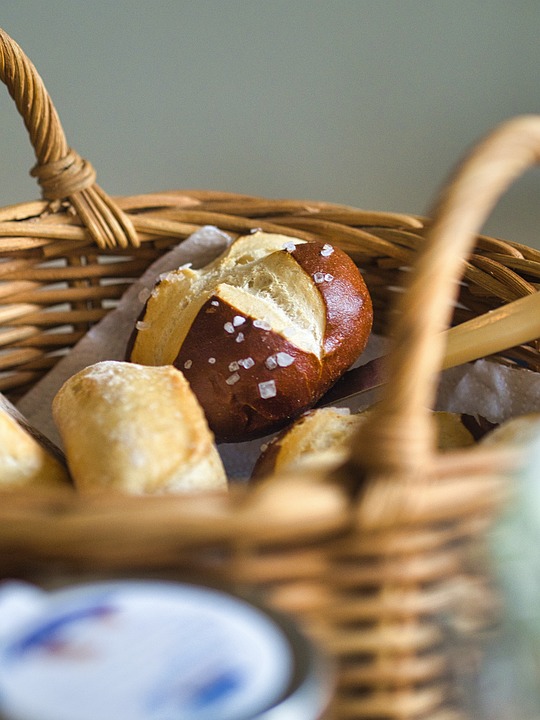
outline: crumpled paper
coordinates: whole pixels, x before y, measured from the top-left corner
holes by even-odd
[[[488,359],[483,359],[447,370],[442,373],[437,402],[438,409],[481,416],[493,423],[500,423],[509,418],[540,411],[540,374],[524,368],[502,364]]]
[[[224,250],[231,238],[217,228],[208,226],[199,230],[178,246],[161,257],[126,292],[116,308],[90,330],[85,336],[18,404],[18,409],[35,428],[61,448],[62,442],[52,418],[51,407],[53,398],[64,382],[75,373],[91,364],[104,360],[124,360],[126,347],[136,321],[145,303],[148,292],[154,285],[160,274],[188,263],[201,268]],[[491,422],[498,423],[509,417],[540,410],[540,374],[523,369],[509,367],[485,360],[442,372],[436,409],[482,416]],[[247,479],[263,445],[274,436],[270,435],[253,441],[219,445],[219,451],[230,479]],[[384,338],[372,334],[366,350],[356,364],[362,364],[385,353],[387,342]],[[337,404],[355,411],[361,410],[375,402],[379,395],[379,388]]]

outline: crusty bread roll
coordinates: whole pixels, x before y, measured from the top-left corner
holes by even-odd
[[[346,409],[327,407],[309,411],[276,437],[263,448],[252,472],[252,478],[257,479],[277,473],[310,468],[328,471],[337,467],[346,460],[352,438],[364,421],[370,410],[350,414]],[[473,445],[475,441],[471,433],[464,426],[458,414],[443,412],[435,412],[434,416],[437,422],[438,436],[438,446],[441,451]]]
[[[65,382],[53,401],[53,416],[62,438],[71,475],[77,488],[85,491],[106,488],[134,494],[167,493],[220,489],[226,486],[225,472],[202,410],[181,372],[170,366],[146,367],[126,362],[103,361],[84,369]]]
[[[253,479],[296,469],[315,467],[326,470],[334,468],[346,459],[349,441],[364,420],[369,410],[352,414],[346,409],[328,407],[307,411],[291,425],[276,436],[268,444],[264,445],[252,471]]]
[[[70,479],[66,468],[47,445],[45,439],[41,440],[34,436],[25,425],[24,419],[18,417],[17,411],[11,407],[5,398],[0,397],[0,489],[23,487],[68,484]]]
[[[173,365],[182,370],[203,407],[218,442],[239,441],[261,436],[277,429],[312,406],[364,350],[372,327],[372,304],[368,290],[357,267],[347,254],[329,244],[304,241],[280,235],[256,232],[239,238],[215,261],[201,270],[182,268],[163,276],[154,289],[137,326],[128,355],[131,361],[146,365]]]

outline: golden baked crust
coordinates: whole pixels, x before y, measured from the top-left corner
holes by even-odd
[[[53,416],[62,438],[70,471],[77,489],[86,490],[108,488],[136,494],[184,492],[225,488],[226,482],[225,473],[202,410],[182,374],[172,366],[148,367],[125,362],[105,361],[86,368],[69,379],[58,392],[53,402]]]
[[[0,489],[41,485],[53,485],[66,484],[70,482],[66,468],[40,443],[33,437],[0,405]]]

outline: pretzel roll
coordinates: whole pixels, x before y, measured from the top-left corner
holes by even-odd
[[[105,361],[88,367],[66,381],[53,400],[53,416],[62,438],[70,471],[77,488],[85,491],[106,488],[134,494],[158,494],[219,489],[226,487],[225,472],[202,410],[183,375],[173,367],[145,367],[127,362]]]
[[[326,243],[309,242],[281,235],[257,232],[239,238],[216,260],[201,270],[182,268],[163,276],[154,289],[139,320],[129,353],[131,361],[146,365],[172,364],[183,371],[205,412],[210,426],[219,442],[235,442],[262,436],[279,428],[313,406],[326,391],[350,366],[365,348],[371,331],[373,315],[370,295],[358,268],[346,253]]]

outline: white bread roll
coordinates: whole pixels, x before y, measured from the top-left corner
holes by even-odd
[[[146,365],[172,364],[184,373],[203,408],[218,442],[236,442],[268,434],[294,419],[313,406],[324,393],[352,364],[366,347],[372,325],[372,304],[368,290],[356,265],[346,253],[328,243],[310,242],[277,234],[256,232],[239,238],[211,264],[200,270],[181,268],[162,277],[154,289],[139,320],[127,354],[131,361]]]
[[[337,467],[347,459],[350,443],[364,421],[370,410],[350,414],[346,409],[329,407],[316,409],[306,413],[288,428],[273,439],[262,451],[253,469],[252,478],[257,479],[277,473],[301,469],[311,469],[321,471],[329,471]],[[474,445],[474,437],[464,426],[458,414],[443,412],[434,412],[438,434],[438,446],[441,451]]]
[[[46,446],[32,435],[17,418],[17,412],[11,410],[6,400],[1,397],[0,406],[0,489],[19,488],[25,487],[70,484],[70,479],[67,470]]]
[[[226,487],[225,472],[202,410],[181,372],[170,366],[150,367],[124,362],[104,361],[84,369],[66,381],[53,400],[53,416],[62,438],[70,471],[77,489],[86,491],[104,488],[135,494],[172,493],[222,489]]]

